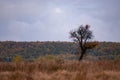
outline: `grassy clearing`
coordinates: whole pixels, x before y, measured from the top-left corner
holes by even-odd
[[[1,62],[0,65],[0,80],[120,80],[120,61],[92,61],[90,62],[86,61],[78,62],[78,61],[55,59],[47,60],[49,59],[44,59],[34,62],[21,62],[17,63],[13,62],[9,63]]]

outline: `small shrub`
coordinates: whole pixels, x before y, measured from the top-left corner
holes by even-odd
[[[114,59],[119,60],[120,60],[120,55],[119,55]]]
[[[23,60],[22,56],[18,55],[16,55],[13,59],[12,61],[15,62],[19,62],[23,61]]]
[[[45,59],[52,60],[56,59],[57,58],[53,55],[47,55],[46,54]]]

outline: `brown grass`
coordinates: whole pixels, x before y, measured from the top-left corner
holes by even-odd
[[[43,60],[36,62],[25,62],[13,63],[1,62],[0,65],[0,80],[120,80],[120,61],[90,61],[92,62],[84,61],[80,62],[76,61],[67,61],[56,59],[54,60]]]

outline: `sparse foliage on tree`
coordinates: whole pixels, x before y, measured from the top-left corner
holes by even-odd
[[[70,31],[70,36],[73,40],[75,42],[79,45],[79,47],[81,50],[81,54],[79,58],[79,60],[83,60],[82,59],[84,55],[88,49],[91,49],[98,45],[98,42],[94,42],[90,41],[93,39],[93,34],[91,30],[90,31],[90,26],[88,25],[84,25],[86,26],[81,25],[78,29]]]

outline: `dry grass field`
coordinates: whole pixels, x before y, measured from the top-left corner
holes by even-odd
[[[5,62],[1,62],[0,65],[0,80],[120,80],[120,61],[90,61],[92,62],[84,61],[80,61],[82,62],[66,60],[54,59],[56,60],[42,60],[35,62],[17,62],[19,63],[11,62],[9,63]]]

